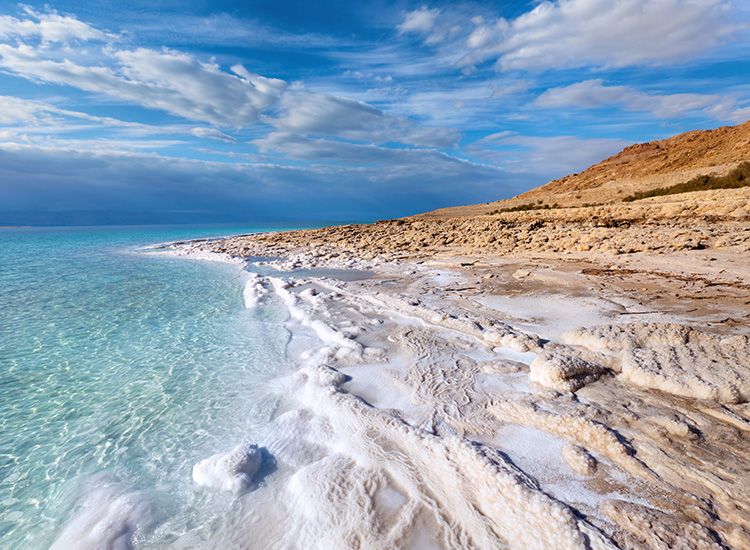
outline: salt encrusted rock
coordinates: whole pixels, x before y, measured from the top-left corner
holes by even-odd
[[[596,474],[598,466],[597,460],[592,456],[581,446],[573,444],[566,444],[561,449],[561,455],[564,460],[573,471],[579,474],[587,476],[592,476]]]
[[[517,330],[503,323],[494,323],[482,330],[482,336],[485,341],[497,345],[501,347],[510,349],[521,353],[538,349],[542,343],[538,335],[525,333]]]
[[[597,380],[601,374],[605,372],[604,368],[597,364],[585,361],[577,357],[553,353],[549,353],[539,357],[533,361],[530,367],[530,379],[546,387],[565,392],[574,392],[584,386]]]
[[[743,336],[723,337],[700,331],[688,326],[664,323],[632,323],[634,324],[601,326],[591,329],[579,329],[564,336],[564,341],[569,344],[580,345],[599,351],[619,352],[619,368],[624,379],[639,386],[662,391],[676,395],[726,403],[738,403],[750,400],[750,338]]]
[[[193,468],[193,480],[200,485],[231,492],[238,494],[243,492],[250,488],[254,476],[262,465],[262,455],[258,445],[242,443],[228,453],[219,453],[195,464]]]
[[[301,369],[298,373],[300,380],[305,381],[310,381],[319,386],[338,386],[344,383],[347,378],[343,373],[326,365],[311,365]]]
[[[715,536],[709,529],[695,522],[687,522],[682,518],[674,518],[668,513],[638,504],[615,499],[604,502],[600,507],[604,514],[621,526],[629,533],[637,539],[646,543],[648,548],[673,549],[720,550],[725,547],[716,542]]]

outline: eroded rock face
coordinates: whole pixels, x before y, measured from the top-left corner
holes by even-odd
[[[736,126],[687,132],[664,140],[635,144],[579,173],[571,174],[511,198],[487,204],[447,208],[421,215],[426,218],[477,216],[495,210],[533,204],[559,205],[565,207],[618,202],[624,197],[634,193],[684,183],[697,176],[709,174],[722,175],[750,158],[750,121]],[[734,208],[742,208],[742,203],[737,203]]]
[[[574,174],[552,182],[538,189],[536,195],[547,195],[569,190],[582,190],[602,183],[602,180],[651,177],[692,170],[708,169],[713,167],[735,164],[750,158],[750,121],[734,127],[723,127],[713,130],[702,130],[688,132],[663,140],[633,145],[578,174]]]

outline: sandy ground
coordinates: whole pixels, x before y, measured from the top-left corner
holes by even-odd
[[[298,426],[289,433],[316,433],[316,437],[265,442],[290,477],[285,484],[287,513],[307,518],[293,534],[271,533],[256,516],[247,523],[260,542],[287,541],[277,547],[295,547],[303,538],[311,548],[582,548],[689,549],[750,548],[750,217],[747,210],[749,190],[657,199],[620,206],[462,218],[392,220],[375,224],[177,244],[184,254],[219,253],[253,258],[252,269],[269,265],[281,272],[252,278],[245,299],[253,306],[272,293],[289,306],[292,318],[310,328],[324,343],[300,371],[296,401],[278,420]],[[349,281],[312,271],[309,277],[290,279],[285,274],[320,268],[357,270]],[[313,429],[307,410],[326,426]]]

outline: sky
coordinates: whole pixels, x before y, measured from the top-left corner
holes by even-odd
[[[662,139],[686,131],[741,123],[750,119],[750,8],[748,0],[583,0],[471,2],[449,1],[254,0],[5,2],[0,0],[0,223],[185,223],[371,220],[404,216],[447,206],[488,202],[506,198],[594,164],[633,143]]]

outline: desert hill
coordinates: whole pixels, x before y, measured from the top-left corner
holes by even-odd
[[[742,162],[750,160],[750,121],[736,126],[726,126],[711,130],[699,130],[687,132],[667,139],[629,146],[619,153],[579,173],[565,176],[512,198],[485,204],[446,208],[422,214],[418,218],[457,217],[481,215],[494,211],[540,202],[550,205],[573,206],[614,203],[631,194],[685,182],[696,176],[705,174],[722,175],[728,172]]]

